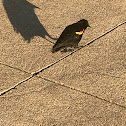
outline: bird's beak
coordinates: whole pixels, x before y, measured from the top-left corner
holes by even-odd
[[[88,23],[88,27],[92,27],[89,25]]]

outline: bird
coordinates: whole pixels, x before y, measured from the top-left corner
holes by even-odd
[[[67,52],[67,47],[72,47],[76,48],[78,47],[78,43],[79,43],[81,39],[83,34],[87,27],[91,27],[90,26],[87,20],[83,19],[82,19],[77,22],[67,26],[63,31],[60,36],[57,40],[53,47],[52,48],[51,52],[54,53],[62,49],[64,49],[65,52]]]

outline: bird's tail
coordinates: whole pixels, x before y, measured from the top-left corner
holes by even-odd
[[[57,50],[53,48],[52,48],[51,52],[53,53],[57,52]]]
[[[51,51],[53,53],[54,53],[60,50],[60,48],[53,47]]]

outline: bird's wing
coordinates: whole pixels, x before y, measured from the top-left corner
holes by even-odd
[[[69,46],[72,44],[73,44],[73,40],[76,40],[77,38],[77,40],[81,37],[83,33],[82,28],[78,28],[77,25],[78,24],[74,24],[67,26],[61,34],[57,41],[53,47],[53,49],[56,49]],[[79,38],[76,36],[81,36]]]
[[[65,36],[69,36],[69,35],[71,31],[69,26],[67,26],[61,34],[58,40],[56,41],[61,41]]]
[[[61,34],[54,46],[54,47],[62,44],[62,42],[63,42],[71,36],[72,33],[73,35],[72,31],[73,32],[70,24],[69,26],[67,26]]]

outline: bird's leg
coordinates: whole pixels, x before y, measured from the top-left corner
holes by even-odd
[[[67,48],[64,48],[64,49],[60,51],[63,53],[67,52]]]
[[[66,51],[71,52],[75,49],[70,48]]]
[[[75,46],[74,49],[82,48],[84,46]]]

